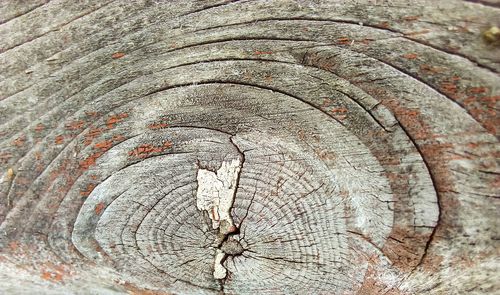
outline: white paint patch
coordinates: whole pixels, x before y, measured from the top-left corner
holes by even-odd
[[[213,274],[215,279],[223,279],[226,277],[227,273],[227,271],[222,264],[222,261],[226,255],[222,250],[218,249],[217,250],[214,263],[214,270]]]
[[[241,163],[237,158],[229,162],[223,162],[220,168],[215,173],[209,170],[203,169],[199,169],[197,174],[198,188],[196,198],[197,196],[197,206],[198,210],[203,210],[207,211],[212,221],[213,230],[219,228],[222,221],[226,221],[230,226],[234,225],[230,211],[233,203],[238,177],[241,167]],[[226,231],[226,227],[220,229]],[[227,234],[228,232],[220,232],[223,234]]]
[[[234,159],[228,162],[223,162],[221,166],[215,173],[209,170],[203,169],[199,169],[197,175],[198,188],[196,197],[197,199],[197,209],[207,211],[212,222],[213,229],[219,229],[219,234],[226,235],[230,233],[234,227],[234,223],[230,212],[234,199],[238,179],[238,175],[241,169],[241,163],[239,159]],[[222,262],[227,254],[217,248],[214,263],[214,270],[213,275],[215,279],[224,279],[228,272],[222,264]],[[220,226],[222,222],[224,226]]]

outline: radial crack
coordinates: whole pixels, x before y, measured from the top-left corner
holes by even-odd
[[[229,239],[231,234],[239,234],[238,228],[234,224],[231,212],[240,178],[241,169],[245,159],[244,155],[234,143],[231,137],[231,142],[236,148],[240,156],[238,158],[223,162],[217,171],[200,168],[197,173],[198,188],[196,193],[197,205],[198,210],[207,212],[212,222],[213,229],[218,229],[218,233],[214,242],[217,246],[214,261],[214,270],[213,275],[215,279],[222,280],[227,276],[227,271],[223,265],[228,255],[237,255],[244,251],[241,245],[235,239]]]

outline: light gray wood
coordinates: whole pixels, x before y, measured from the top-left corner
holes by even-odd
[[[0,6],[0,289],[5,294],[288,294],[494,294],[499,292],[499,150],[500,43],[483,38],[483,33],[499,23],[500,9],[497,1],[369,0],[321,1],[22,1],[6,0]]]

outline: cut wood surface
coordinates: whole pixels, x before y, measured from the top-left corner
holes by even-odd
[[[500,2],[495,0],[473,1],[446,0],[246,1],[38,1],[3,0],[0,9],[0,294],[499,294],[500,290],[500,202],[499,147],[500,67]]]

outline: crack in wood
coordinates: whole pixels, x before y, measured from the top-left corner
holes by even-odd
[[[218,229],[218,233],[215,241],[217,246],[214,261],[214,270],[213,275],[216,280],[224,280],[227,275],[227,270],[223,265],[228,256],[236,255],[240,255],[244,250],[237,240],[230,238],[231,236],[239,234],[239,228],[235,226],[231,213],[234,200],[236,196],[241,174],[241,170],[245,161],[245,155],[233,141],[233,136],[231,136],[230,141],[239,154],[239,158],[222,162],[219,169],[215,171],[209,169],[199,168],[197,172],[197,178],[198,186],[196,196],[198,210],[207,212],[209,217],[212,221],[212,225],[213,229]]]

